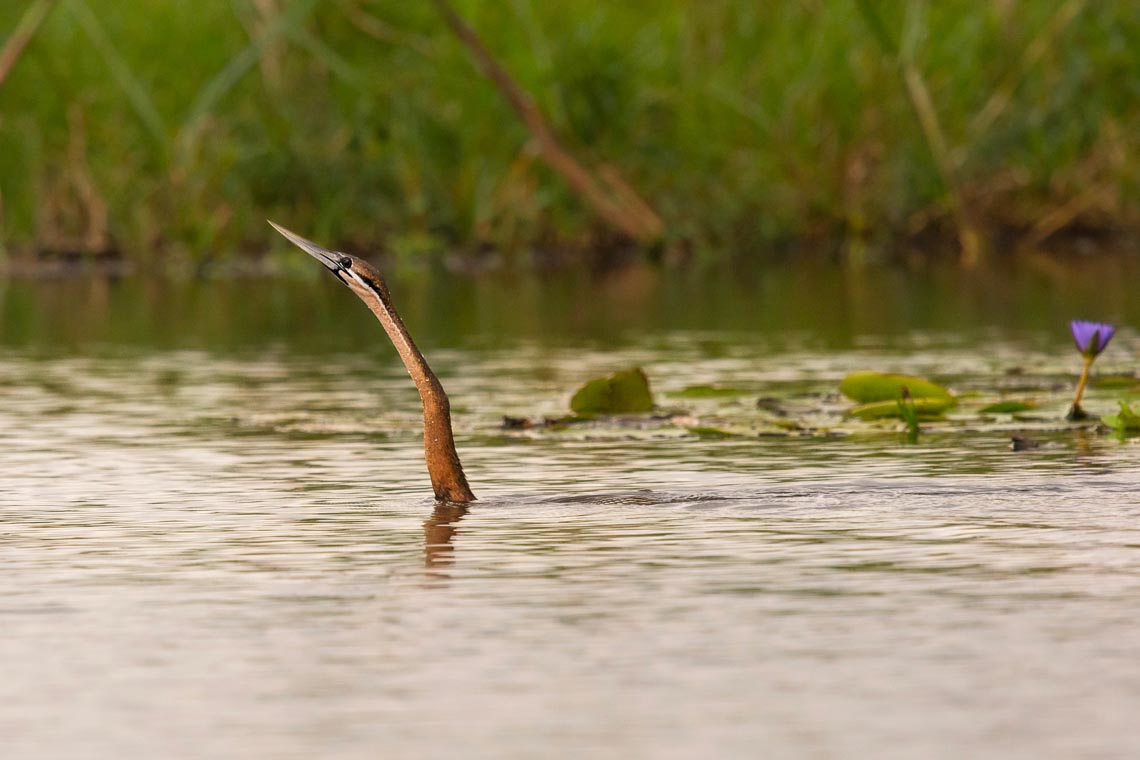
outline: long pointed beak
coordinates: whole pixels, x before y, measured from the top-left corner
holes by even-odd
[[[313,242],[282,227],[267,219],[267,222],[291,242],[318,260],[331,271],[336,272],[342,269],[340,263],[341,255],[320,246]]]

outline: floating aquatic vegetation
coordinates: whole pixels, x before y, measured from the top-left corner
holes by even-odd
[[[666,394],[671,397],[685,399],[727,398],[740,396],[748,394],[748,390],[741,388],[702,384],[700,385],[691,385],[676,391]]]
[[[627,370],[620,371],[610,376],[589,381],[574,394],[570,403],[572,411],[580,415],[615,414],[646,412],[653,410],[654,404],[647,375],[638,367]]]
[[[907,375],[863,371],[849,374],[838,386],[843,395],[860,404],[847,412],[847,416],[868,420],[886,418],[901,418],[905,420],[908,414],[913,414],[916,420],[920,417],[937,417],[956,403],[956,398],[944,387],[925,379]]]
[[[901,392],[899,397],[893,400],[876,402],[859,405],[848,410],[846,416],[867,421],[888,418],[906,419],[900,408]],[[954,400],[923,398],[915,398],[911,395],[906,404],[919,418],[930,419],[939,417],[954,404]]]
[[[944,387],[922,378],[900,374],[889,374],[870,371],[862,371],[848,374],[839,384],[840,393],[858,403],[864,404],[882,401],[897,401],[901,396],[905,387],[913,399],[938,399],[953,401],[955,397]]]
[[[1075,428],[1062,418],[1070,401],[1071,384],[1064,381],[1063,357],[1055,364],[1031,374],[1021,369],[1015,394],[1002,382],[1004,374],[977,375],[960,373],[953,376],[958,393],[921,376],[863,371],[844,376],[836,394],[834,381],[808,379],[747,384],[735,381],[687,386],[664,394],[675,406],[655,406],[644,371],[635,368],[592,380],[575,392],[570,414],[554,417],[503,417],[501,430],[528,436],[587,437],[593,439],[634,440],[682,437],[698,439],[815,438],[845,437],[856,439],[904,435],[903,441],[982,433],[1016,437],[1062,434]],[[1073,331],[1082,355],[1102,352],[1112,335],[1111,326],[1099,326]],[[1134,405],[1106,421],[1118,429],[1140,432]],[[1140,378],[1112,376],[1114,388],[1133,387]]]
[[[917,442],[920,433],[919,420],[919,413],[917,410],[916,405],[910,394],[907,386],[903,386],[901,390],[901,397],[897,402],[899,413],[907,426],[907,438],[908,442],[913,443]]]
[[[1089,386],[1097,389],[1106,390],[1116,390],[1133,391],[1140,390],[1140,379],[1132,374],[1111,374],[1107,375],[1098,375],[1097,377],[1089,379]]]
[[[696,426],[687,428],[688,432],[696,436],[701,439],[712,440],[716,440],[743,437],[748,433],[741,433],[708,425],[698,425]]]
[[[994,414],[1014,414],[1031,410],[1037,407],[1036,402],[1016,401],[1002,401],[987,405],[979,409],[978,413],[983,415]]]
[[[1140,412],[1133,410],[1131,406],[1125,401],[1119,401],[1120,410],[1117,414],[1105,416],[1102,420],[1103,423],[1119,432],[1140,432]]]
[[[1074,319],[1070,324],[1071,332],[1077,347],[1083,358],[1082,369],[1072,404],[1066,418],[1072,420],[1088,419],[1089,415],[1081,408],[1080,402],[1089,378],[1089,372],[1094,361],[1107,346],[1115,332],[1115,327],[1108,324]]]

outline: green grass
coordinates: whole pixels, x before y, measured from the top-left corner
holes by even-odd
[[[321,241],[406,256],[489,245],[516,254],[543,247],[587,248],[608,238],[594,217],[527,144],[530,136],[427,4],[373,0],[297,0],[130,4],[105,0],[62,0],[0,91],[0,239],[10,249],[87,249],[106,243],[141,261],[163,258],[214,259],[259,252],[274,238],[264,219],[275,218]],[[759,256],[794,241],[849,251],[953,231],[953,201],[921,129],[894,60],[856,1],[592,3],[581,0],[469,0],[455,4],[522,85],[532,92],[570,149],[590,163],[615,165],[665,219],[669,237],[702,252]],[[931,96],[966,198],[990,230],[1041,236],[1053,228],[1140,228],[1140,15],[1127,3],[979,3],[951,0],[910,18],[879,10],[888,39],[906,41]],[[26,2],[0,3],[0,36],[15,28]],[[1076,7],[1081,10],[1065,25],[1057,20]],[[915,5],[871,3],[886,10]]]

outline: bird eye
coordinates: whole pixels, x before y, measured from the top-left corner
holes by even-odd
[[[342,267],[346,269],[350,269],[352,265],[352,259],[346,256],[340,259],[339,263]]]

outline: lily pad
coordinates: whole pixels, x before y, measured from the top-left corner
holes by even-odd
[[[1119,431],[1140,431],[1140,414],[1135,411],[1125,402],[1121,401],[1119,414],[1109,415],[1102,418],[1103,423]]]
[[[1101,375],[1090,378],[1090,385],[1095,388],[1102,389],[1125,389],[1132,388],[1140,384],[1140,379],[1132,375]]]
[[[987,405],[977,411],[981,414],[1013,414],[1030,410],[1036,407],[1036,403],[1017,401],[1004,401]]]
[[[702,439],[711,440],[742,437],[741,433],[731,431],[711,426],[695,426],[687,428],[688,432],[693,434]]]
[[[693,399],[734,397],[748,394],[750,391],[739,388],[710,385],[691,385],[669,394],[672,397]]]
[[[633,413],[651,411],[654,407],[647,376],[640,367],[618,372],[610,376],[589,381],[576,392],[570,402],[571,409],[577,414],[583,415]]]
[[[888,374],[870,371],[862,371],[849,374],[839,385],[839,390],[843,395],[860,404],[889,401],[893,403],[902,397],[904,387],[915,401],[939,399],[948,402],[946,406],[953,405],[954,396],[945,388],[925,379],[901,374]]]
[[[866,420],[871,420],[895,417],[900,419],[903,415],[902,408],[897,400],[871,402],[857,406],[847,412],[848,416]],[[915,410],[920,418],[936,417],[955,404],[955,400],[951,398],[912,398],[912,402]]]

